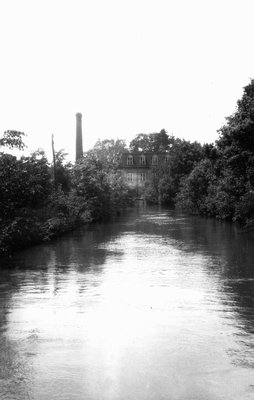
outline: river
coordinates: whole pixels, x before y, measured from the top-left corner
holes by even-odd
[[[11,260],[0,260],[0,400],[211,400],[254,399],[254,237],[246,233],[240,233],[232,225],[205,218],[185,216],[166,209],[140,207],[129,210],[113,221],[82,228],[55,241],[17,253]]]

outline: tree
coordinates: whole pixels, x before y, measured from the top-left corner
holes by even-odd
[[[23,137],[26,135],[22,132],[13,130],[9,130],[5,131],[2,138],[0,138],[0,146],[7,147],[10,149],[16,148],[20,150],[22,150],[26,147],[23,141]]]
[[[227,124],[222,127],[219,131],[220,138],[217,142],[217,146],[221,154],[222,164],[220,181],[225,184],[220,186],[233,202],[231,209],[232,218],[241,221],[245,219],[244,215],[250,219],[254,217],[254,210],[250,203],[249,199],[252,198],[252,194],[254,189],[254,181],[253,177],[254,167],[254,79],[245,87],[242,98],[237,103],[236,112],[227,118]],[[246,200],[246,209],[242,206]]]
[[[227,124],[225,125],[218,131],[220,136],[219,140],[217,141],[217,145],[219,149],[224,151],[226,148],[231,147],[233,151],[238,150],[251,152],[249,153],[254,154],[254,79],[245,87],[242,99],[238,100],[237,104],[237,108],[234,114],[226,118]]]
[[[165,129],[162,129],[159,133],[155,133],[145,134],[141,133],[136,136],[130,143],[130,151],[135,152],[140,151],[145,152],[149,152],[160,153],[168,151],[173,140],[173,137],[169,138]]]
[[[87,155],[93,157],[100,162],[103,168],[108,171],[114,169],[114,170],[118,168],[121,155],[123,152],[127,151],[126,142],[125,140],[119,139],[113,140],[115,139],[106,139],[102,141],[99,139],[96,143],[92,149],[87,152]]]
[[[10,217],[18,213],[18,209],[31,207],[33,208],[42,206],[46,200],[51,191],[51,183],[49,167],[44,152],[38,151],[33,153],[30,157],[26,157],[22,156],[18,161],[14,156],[7,154],[3,154],[0,158],[0,212],[3,217]]]
[[[79,197],[83,204],[84,208],[89,210],[92,219],[97,220],[102,218],[108,215],[110,211],[110,186],[107,178],[107,174],[103,167],[101,162],[97,160],[94,156],[89,154],[84,156],[80,161],[75,164],[72,175],[73,188],[77,196]]]
[[[147,199],[153,202],[158,202],[158,200],[173,206],[175,202],[175,198],[180,188],[181,179],[189,174],[197,163],[203,158],[203,153],[202,146],[196,142],[191,143],[184,140],[174,138],[173,136],[167,139],[167,145],[164,139],[162,140],[164,136],[164,131],[162,134],[156,137],[150,136],[152,145],[151,144],[151,149],[159,149],[158,153],[160,153],[164,146],[170,150],[167,151],[168,157],[168,162],[162,162],[152,168],[150,184],[146,185],[145,195]]]
[[[227,219],[240,222],[242,224],[254,225],[254,208],[253,204],[254,192],[254,79],[244,89],[242,99],[238,100],[236,110],[234,114],[227,118],[227,122],[219,131],[219,138],[215,145],[203,145],[203,151],[204,161],[198,162],[188,177],[182,181],[181,190],[177,197],[178,204],[190,210],[215,216],[221,219]]]
[[[199,143],[195,142],[192,143],[188,141],[179,139],[174,139],[169,153],[169,157],[168,172],[164,174],[163,179],[161,183],[161,193],[164,199],[172,205],[175,203],[175,198],[180,189],[180,184],[182,179],[190,174],[193,169],[198,162],[203,158],[202,147]]]
[[[177,206],[194,214],[198,213],[203,214],[210,214],[210,213],[207,207],[207,199],[209,188],[212,183],[216,179],[214,174],[212,162],[208,159],[204,159],[198,163],[190,173],[181,180],[180,190],[177,194],[176,199]]]
[[[51,169],[54,167],[55,168],[55,172],[54,176],[55,180],[55,187],[59,188],[59,187],[66,193],[70,191],[71,187],[71,170],[73,166],[70,162],[65,163],[65,159],[67,155],[67,153],[65,153],[63,149],[61,149],[55,153],[55,166],[52,166]]]

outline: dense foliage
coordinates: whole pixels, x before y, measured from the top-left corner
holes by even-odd
[[[170,138],[164,128],[158,133],[145,134],[141,133],[139,134],[130,142],[129,149],[130,151],[135,152],[139,151],[146,152],[162,153],[163,152],[168,151],[172,144],[172,142],[173,138]]]
[[[0,156],[0,256],[21,248],[53,238],[84,223],[99,220],[113,214],[129,200],[129,191],[115,167],[115,158],[111,158],[107,165],[96,156],[96,152],[87,155],[74,165],[65,162],[65,153],[61,150],[56,152],[54,166],[50,165],[43,151],[39,150],[26,157],[18,157],[1,151]],[[0,140],[0,144],[3,149],[9,148],[22,150],[25,146],[23,142],[24,133],[15,131],[6,131]],[[119,152],[118,142],[114,153]]]
[[[115,139],[109,139],[101,140],[99,139],[96,143],[92,149],[87,152],[87,155],[92,156],[100,162],[103,169],[107,171],[112,170],[116,170],[119,166],[120,159],[123,152],[127,150],[126,144],[125,140],[119,139],[113,140]]]
[[[254,223],[254,79],[244,89],[243,98],[237,102],[237,108],[234,114],[227,118],[227,123],[219,131],[219,138],[215,144],[200,145],[197,141],[193,143],[170,136],[163,129],[159,133],[145,134],[139,134],[130,144],[130,150],[137,151],[164,153],[168,154],[168,164],[162,163],[153,168],[150,182],[145,186],[144,197],[151,202],[161,202],[172,206],[176,206],[192,213],[206,215],[238,222],[246,227],[252,227]]]
[[[147,151],[148,148],[150,152],[167,154],[167,161],[166,163],[162,157],[162,161],[159,160],[158,165],[152,167],[151,179],[149,183],[146,185],[144,195],[147,200],[155,203],[159,201],[173,206],[175,203],[176,196],[180,189],[180,183],[182,179],[190,173],[196,164],[198,162],[202,159],[204,150],[198,142],[191,143],[188,141],[179,139],[172,136],[169,137],[165,131],[162,130],[158,133],[138,135],[136,144],[134,147],[135,139],[131,143],[132,148],[139,148],[139,151]],[[150,143],[150,147],[146,144]],[[142,143],[140,140],[142,137]]]
[[[234,114],[227,118],[227,124],[219,130],[219,138],[214,146],[206,149],[211,151],[204,151],[204,159],[196,165],[189,175],[182,180],[180,190],[177,197],[177,204],[183,208],[189,211],[217,217],[221,219],[227,219],[239,222],[247,227],[252,227],[254,224],[254,79],[250,84],[245,87],[242,99],[237,102],[237,108]]]

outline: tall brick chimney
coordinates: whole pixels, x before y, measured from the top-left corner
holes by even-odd
[[[83,155],[83,151],[82,134],[82,114],[80,113],[76,113],[76,161],[78,161]]]

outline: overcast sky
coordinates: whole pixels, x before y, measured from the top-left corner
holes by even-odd
[[[254,76],[254,54],[253,49],[254,27],[254,0],[67,0],[0,0],[0,134],[9,129],[24,131],[28,136],[26,140],[30,150],[43,147],[50,158],[50,135],[54,132],[56,149],[64,148],[73,159],[75,146],[75,112],[83,113],[83,130],[84,150],[91,148],[98,138],[124,138],[131,141],[138,133],[158,132],[164,127],[168,133],[187,140],[203,142],[212,142],[218,138],[217,130],[225,123],[225,117],[233,113],[238,99],[242,97],[243,89]]]

